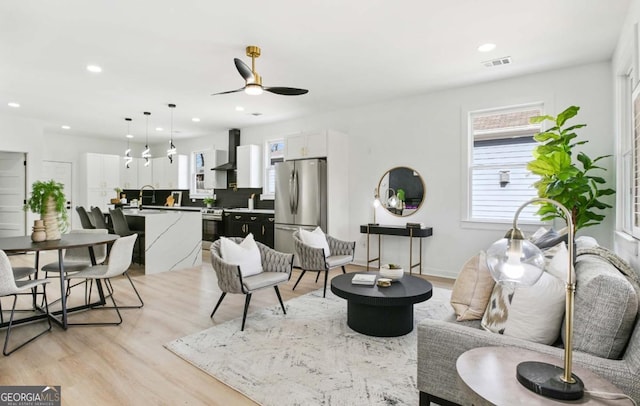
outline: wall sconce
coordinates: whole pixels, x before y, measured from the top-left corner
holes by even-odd
[[[504,188],[510,181],[510,171],[506,170],[502,171],[499,171],[499,183],[501,188]]]

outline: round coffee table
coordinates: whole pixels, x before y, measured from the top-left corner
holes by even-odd
[[[362,334],[381,337],[393,337],[408,334],[413,330],[413,304],[428,300],[432,295],[432,287],[431,283],[423,279],[409,275],[404,275],[400,280],[393,282],[390,287],[369,286],[352,284],[351,280],[356,273],[348,273],[332,278],[331,283],[331,291],[338,296],[347,300],[347,323],[350,328]],[[378,272],[368,272],[379,276]]]

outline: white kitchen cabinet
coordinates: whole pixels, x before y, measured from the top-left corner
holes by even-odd
[[[87,153],[85,156],[85,169],[87,197],[86,208],[88,209],[92,206],[100,207],[104,211],[106,210],[111,198],[119,197],[115,190],[116,188],[120,187],[120,156],[94,153]]]
[[[289,136],[285,138],[285,160],[289,160],[313,158],[320,158],[327,157],[327,134],[326,130],[321,132],[306,133]]]
[[[120,165],[120,180],[119,184],[122,189],[137,189],[139,185],[138,184],[139,158],[133,158],[129,165],[129,168],[125,167],[124,158],[121,158]]]
[[[172,164],[167,157],[151,158],[152,164],[152,186],[157,189],[188,189],[188,157],[185,155],[174,155]]]
[[[262,187],[262,162],[261,147],[257,145],[242,145],[237,147],[236,153],[237,169],[237,177],[236,179],[238,188],[258,188]]]

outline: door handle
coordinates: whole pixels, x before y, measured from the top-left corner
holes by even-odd
[[[299,229],[295,227],[277,226],[276,226],[276,229],[288,231],[296,231]]]
[[[265,228],[263,224],[262,226],[262,234],[264,237],[265,233]]]
[[[299,195],[298,197],[299,191],[298,178],[298,174],[297,169],[294,173],[294,208],[293,213],[297,215],[297,211],[299,200]]]
[[[294,189],[293,185],[294,179],[294,171],[291,171],[289,179],[289,201],[290,213],[294,214]]]

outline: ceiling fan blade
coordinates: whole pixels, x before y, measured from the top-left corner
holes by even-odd
[[[287,87],[263,87],[264,90],[275,94],[291,96],[302,95],[306,94],[309,92],[307,89],[303,89]]]
[[[241,60],[237,58],[234,58],[234,62],[236,67],[238,71],[245,80],[245,81],[252,82],[255,80],[254,75],[251,69]]]
[[[246,88],[243,87],[242,88],[234,90],[222,92],[212,94],[212,96],[217,95],[228,94],[242,91]]]

